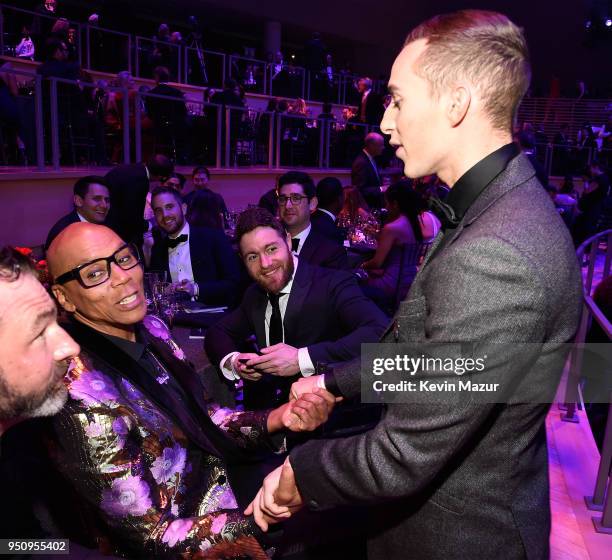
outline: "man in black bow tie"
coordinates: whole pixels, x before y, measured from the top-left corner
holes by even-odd
[[[232,305],[235,301],[240,282],[240,272],[238,259],[223,231],[209,228],[190,226],[185,218],[186,207],[177,191],[168,187],[159,187],[153,191],[151,202],[157,225],[167,236],[156,236],[151,255],[151,270],[167,271],[175,287],[197,300],[209,305]]]
[[[323,267],[345,270],[349,268],[346,250],[342,245],[333,242],[312,227],[311,220],[311,213],[315,211],[318,203],[313,179],[308,174],[297,171],[292,171],[281,176],[278,182],[278,198],[280,219],[291,238],[291,248],[294,253],[309,264]]]

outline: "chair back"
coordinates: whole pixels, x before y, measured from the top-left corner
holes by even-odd
[[[406,294],[402,293],[403,279],[404,275],[408,273],[411,268],[419,266],[423,260],[432,243],[430,240],[429,242],[413,243],[408,243],[401,245],[402,248],[400,260],[400,269],[395,290],[394,303],[394,311],[398,308],[401,301],[405,296]]]

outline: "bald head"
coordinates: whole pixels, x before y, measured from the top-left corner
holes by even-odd
[[[367,134],[365,138],[365,148],[371,156],[377,156],[383,153],[384,147],[384,139],[382,135],[378,133],[372,132]]]
[[[92,246],[102,246],[114,250],[112,247],[119,248],[123,243],[120,237],[108,227],[86,222],[76,222],[65,228],[53,241],[47,251],[47,260],[51,276],[56,277],[89,260],[88,255],[88,249]]]
[[[143,292],[143,271],[137,256],[126,246],[124,241],[113,231],[105,226],[81,222],[70,225],[57,236],[50,246],[47,255],[50,271],[54,279],[81,266],[77,276],[53,285],[53,293],[62,307],[79,321],[98,331],[123,338],[134,340],[134,326],[143,319],[146,309],[146,303]],[[92,286],[89,282],[90,278],[103,280]]]

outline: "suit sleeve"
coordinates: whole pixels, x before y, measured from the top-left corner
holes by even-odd
[[[230,243],[225,235],[222,231],[215,231],[211,240],[210,238],[212,256],[217,270],[216,279],[206,281],[199,285],[199,295],[198,299],[205,304],[216,305],[226,305],[234,302],[240,283],[240,270],[236,255],[233,250]]]
[[[241,305],[212,326],[207,329],[204,346],[208,357],[211,363],[217,367],[223,357],[232,352],[239,351],[245,347],[245,342],[248,337],[254,334],[254,326],[252,325],[246,310],[253,298],[249,296],[251,291],[247,291]]]
[[[443,403],[411,404],[389,404],[383,418],[373,430],[351,438],[307,443],[291,452],[291,461],[299,488],[306,502],[320,509],[351,503],[374,503],[415,494],[424,489],[432,479],[454,459],[495,412],[496,404],[475,404],[464,392],[451,393],[457,402],[445,398]],[[447,257],[447,270],[461,270],[457,275],[439,275],[424,288],[429,308],[426,324],[428,342],[528,342],[544,340],[547,311],[545,294],[534,263],[503,241],[487,239],[459,249],[451,248],[452,254]],[[492,368],[488,368],[479,381],[488,382],[497,376],[505,382],[519,379],[533,364],[535,357],[521,354],[514,360],[499,362]]]
[[[364,295],[353,276],[346,274],[333,274],[329,287],[329,298],[332,305],[334,320],[338,322],[343,332],[348,333],[339,339],[321,342],[308,346],[308,351],[313,363],[322,362],[330,363],[345,362],[359,356],[362,343],[377,342],[384,331],[388,321],[386,317],[371,300]]]

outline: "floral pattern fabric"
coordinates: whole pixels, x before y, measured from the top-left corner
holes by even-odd
[[[81,356],[73,360],[66,379],[71,399],[54,423],[58,441],[71,436],[82,448],[57,446],[56,457],[64,467],[80,493],[100,511],[118,553],[138,550],[140,555],[154,557],[156,552],[175,552],[187,558],[195,555],[199,558],[228,558],[243,556],[264,560],[267,556],[254,537],[259,532],[252,519],[244,517],[231,490],[223,461],[193,448],[181,430],[127,379],[99,364],[97,358],[83,350]],[[214,423],[241,446],[246,448],[271,447],[265,426],[267,413],[245,413],[212,407],[208,412]],[[153,336],[169,346],[177,359],[184,359],[163,323],[154,317],[145,319],[145,326]],[[94,486],[101,489],[97,496],[90,493]],[[58,457],[61,451],[75,455]]]

